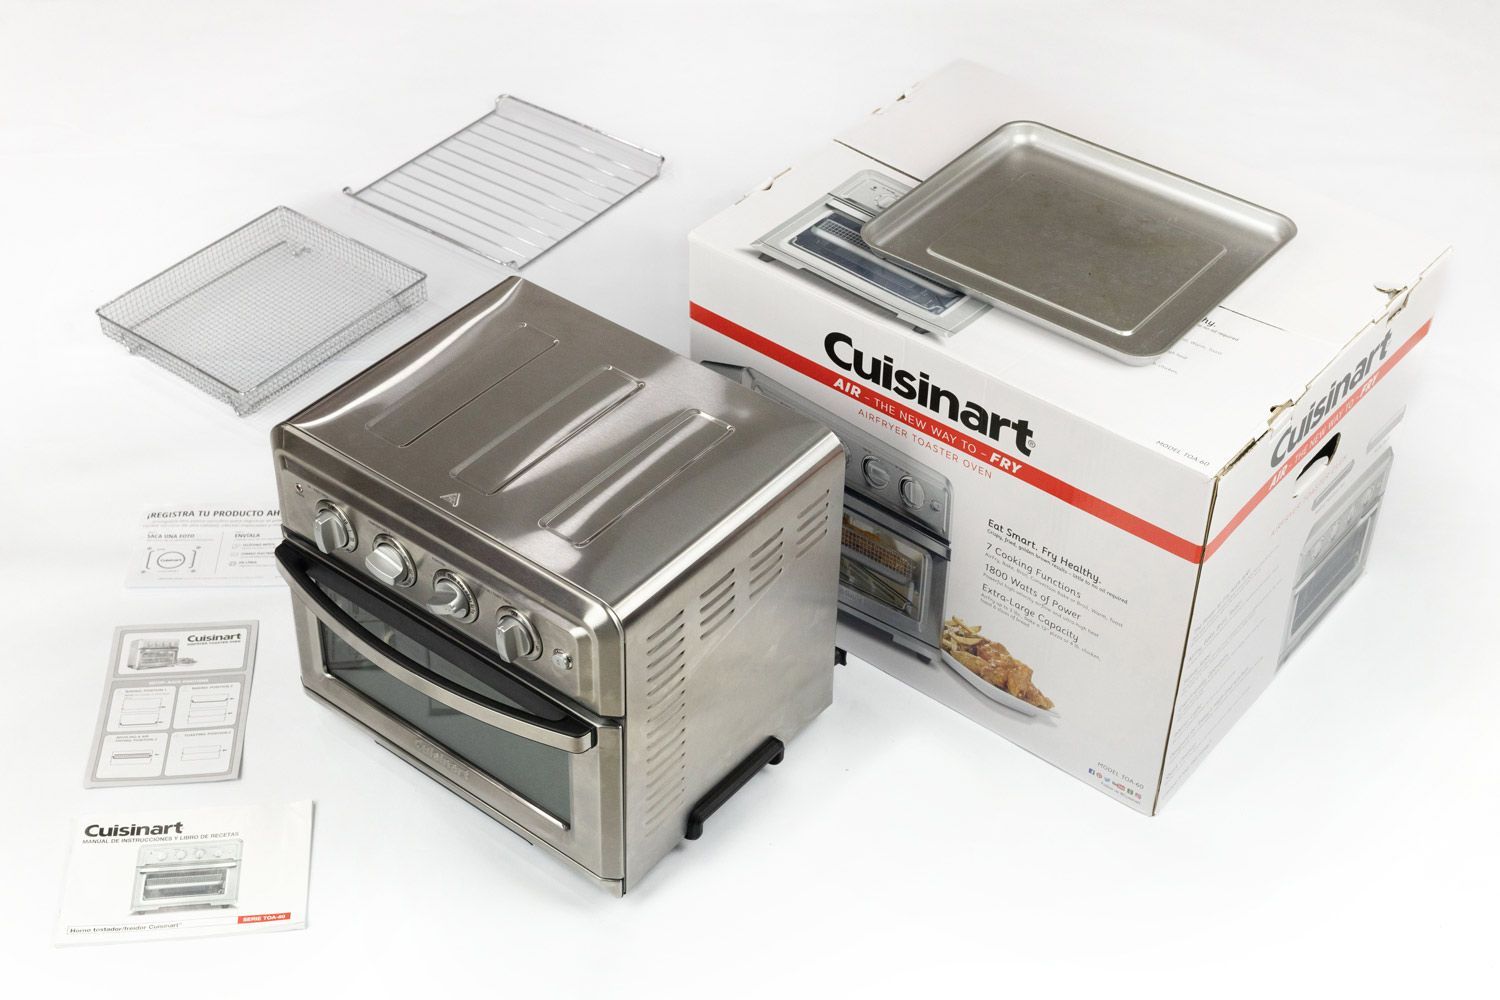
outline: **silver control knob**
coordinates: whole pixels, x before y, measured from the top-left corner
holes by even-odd
[[[370,574],[390,587],[409,587],[415,580],[415,572],[410,558],[401,546],[388,536],[378,537],[365,561],[365,567]]]
[[[468,587],[460,578],[446,570],[440,570],[435,576],[433,584],[433,595],[426,605],[429,611],[435,615],[463,622],[473,622],[477,617],[477,606]]]
[[[329,554],[341,550],[345,551],[354,549],[356,540],[354,532],[346,516],[336,507],[329,503],[320,503],[313,525],[313,535],[315,543],[322,553]]]
[[[867,457],[862,464],[863,476],[868,484],[877,489],[882,489],[890,483],[890,471],[874,457]]]
[[[919,510],[924,506],[926,498],[924,489],[920,482],[909,476],[901,478],[899,485],[900,498],[903,504],[911,510]]]
[[[524,614],[513,608],[502,608],[496,616],[495,635],[496,648],[502,659],[511,663],[535,657],[539,644],[534,630]]]

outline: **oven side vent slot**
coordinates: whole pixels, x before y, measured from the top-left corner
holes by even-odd
[[[735,614],[735,582],[736,572],[733,567],[700,594],[700,639],[707,640],[716,632],[731,621]]]
[[[778,528],[774,534],[751,552],[748,561],[748,599],[753,601],[780,577],[782,570],[784,528]]]
[[[829,492],[825,491],[811,504],[798,513],[794,537],[795,558],[799,558],[814,547],[826,534],[828,529]]]
[[[646,830],[654,830],[680,806],[686,791],[686,724],[687,706],[685,669],[688,638],[684,611],[678,611],[668,622],[648,636],[645,688],[646,723],[644,727],[646,785],[643,800]]]

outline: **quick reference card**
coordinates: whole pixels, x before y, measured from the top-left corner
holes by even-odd
[[[215,781],[239,778],[248,704],[256,650],[258,622],[240,621],[185,625],[141,625],[116,628],[96,730],[85,779],[86,787]]]

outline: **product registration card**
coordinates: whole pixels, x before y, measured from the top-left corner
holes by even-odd
[[[274,504],[258,506],[212,505],[162,506],[145,511],[139,523],[137,540],[126,577],[127,587],[263,586],[279,584],[273,552],[281,538],[279,511]]]

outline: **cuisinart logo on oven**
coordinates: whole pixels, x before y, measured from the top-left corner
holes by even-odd
[[[825,352],[834,365],[950,421],[958,423],[997,442],[1003,437],[1014,437],[1015,446],[1023,455],[1031,456],[1034,444],[1034,436],[1026,419],[1014,419],[993,413],[978,403],[961,399],[957,394],[934,383],[927,372],[913,372],[897,367],[890,356],[872,357],[853,345],[852,337],[840,332],[831,332],[824,339]]]
[[[418,738],[413,741],[413,749],[418,756],[456,779],[463,779],[468,777],[469,769],[440,749],[427,741]]]
[[[95,823],[87,825],[83,831],[85,836],[91,838],[157,836],[183,833],[183,823],[179,821],[174,823],[151,825],[112,825],[106,826]]]
[[[1312,404],[1297,423],[1289,425],[1277,439],[1271,454],[1272,468],[1279,466],[1317,426],[1343,402],[1352,396],[1375,369],[1377,362],[1387,357],[1392,334],[1388,330],[1385,337],[1349,371],[1331,383],[1326,393]]]

